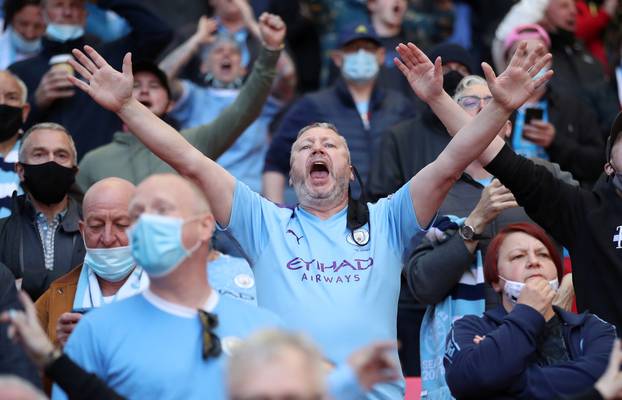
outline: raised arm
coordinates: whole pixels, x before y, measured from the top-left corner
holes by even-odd
[[[183,94],[183,87],[181,83],[177,78],[180,71],[201,48],[203,45],[208,45],[214,42],[217,28],[217,21],[203,16],[199,20],[196,32],[187,40],[171,52],[160,62],[159,66],[166,74],[171,87],[173,100],[178,100]]]
[[[115,71],[91,46],[84,46],[85,53],[74,48],[73,53],[77,61],[71,61],[74,68],[86,81],[81,81],[71,75],[70,81],[93,98],[101,106],[117,114],[133,133],[140,140],[154,153],[181,174],[196,182],[204,191],[218,222],[224,224],[228,222],[232,203],[235,180],[227,171],[195,149],[188,141],[174,129],[152,113],[132,96],[133,80],[130,52],[124,56],[122,72]]]
[[[522,42],[506,70],[497,78],[491,67],[485,63],[481,64],[494,100],[470,121],[463,110],[442,90],[442,78],[440,58],[433,64],[414,44],[410,43],[406,46],[401,44],[398,48],[402,61],[396,59],[396,64],[405,75],[418,96],[431,105],[434,112],[450,130],[459,129],[453,139],[436,159],[413,177],[410,183],[410,190],[420,226],[427,226],[450,188],[463,171],[471,162],[479,157],[482,162],[487,157],[492,158],[501,148],[503,141],[496,151],[493,145],[486,154],[482,154],[496,136],[507,120],[513,110],[523,104],[537,88],[552,76],[552,71],[547,72],[544,76],[533,80],[540,69],[550,61],[551,54],[544,55],[543,47],[539,47],[530,53],[526,52],[526,44]]]

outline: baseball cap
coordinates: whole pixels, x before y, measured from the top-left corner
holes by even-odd
[[[134,75],[140,72],[149,72],[155,75],[167,92],[169,99],[172,97],[171,91],[166,74],[153,62],[148,60],[138,60],[132,63],[132,71]]]
[[[358,24],[347,25],[340,33],[338,42],[340,48],[347,44],[353,41],[358,40],[368,40],[373,42],[379,46],[382,45],[379,38],[376,33],[374,29],[370,24],[366,23],[356,23]]]
[[[503,45],[503,53],[507,55],[507,52],[511,49],[514,44],[522,40],[533,39],[538,39],[542,41],[550,48],[551,44],[550,38],[548,34],[540,25],[536,24],[524,24],[518,26],[511,30],[509,34],[505,38]]]

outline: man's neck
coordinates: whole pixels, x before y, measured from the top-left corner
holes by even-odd
[[[114,296],[118,291],[125,283],[129,278],[131,274],[125,278],[117,282],[113,282],[107,281],[96,275],[102,295],[106,297]]]
[[[392,25],[382,22],[380,18],[376,16],[372,16],[372,24],[378,36],[382,38],[385,38],[397,36],[401,30],[401,25]]]
[[[18,135],[17,134],[15,135],[9,139],[3,142],[0,142],[0,156],[5,157],[12,150],[16,143],[18,139]]]
[[[342,210],[347,204],[348,200],[347,196],[337,203],[329,205],[315,204],[301,204],[300,206],[306,211],[322,220],[328,219]]]
[[[46,204],[42,203],[37,200],[32,196],[29,197],[36,211],[43,213],[49,221],[52,221],[58,214],[67,209],[68,205],[68,195],[64,195],[66,196],[58,203],[50,204]]]
[[[362,102],[369,102],[375,83],[375,79],[364,83],[356,83],[347,81],[347,86],[350,93],[355,103]]]
[[[152,292],[161,298],[172,303],[190,308],[196,309],[200,308],[205,304],[211,293],[211,288],[208,283],[206,269],[207,258],[205,252],[201,255],[195,254],[183,262],[177,269],[167,276],[159,278],[151,278],[149,287]]]
[[[231,33],[235,33],[245,28],[246,26],[243,19],[241,18],[236,18],[226,19],[222,17],[220,19],[221,24]]]

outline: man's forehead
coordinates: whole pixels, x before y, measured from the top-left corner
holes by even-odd
[[[31,132],[28,136],[27,142],[30,148],[61,148],[70,151],[71,147],[67,134],[61,131],[52,129],[38,129]]]
[[[341,136],[333,130],[328,128],[319,127],[315,127],[309,129],[301,134],[296,141],[300,141],[309,140],[309,141],[316,140],[320,140],[328,138],[338,138]]]
[[[21,89],[18,83],[14,77],[5,72],[0,71],[0,92],[5,94],[10,93],[14,93],[21,94]]]

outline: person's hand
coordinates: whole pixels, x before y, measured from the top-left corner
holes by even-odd
[[[40,367],[44,367],[46,361],[49,354],[54,350],[54,346],[47,336],[43,329],[39,324],[34,304],[25,292],[21,291],[17,294],[24,308],[24,311],[16,310],[4,311],[0,317],[0,322],[9,323],[8,334],[13,340],[21,344],[25,351],[32,361]]]
[[[72,97],[76,92],[67,78],[71,75],[67,69],[57,68],[52,68],[44,74],[35,92],[35,102],[37,106],[42,109],[48,108],[55,100]]]
[[[556,298],[553,303],[553,305],[557,306],[567,311],[571,311],[575,293],[573,285],[573,276],[571,272],[565,275],[560,283]]]
[[[61,315],[57,321],[56,326],[56,338],[58,344],[64,347],[69,337],[82,317],[83,314],[66,312]]]
[[[519,304],[523,304],[529,306],[537,311],[544,316],[550,312],[556,293],[550,286],[547,280],[543,278],[537,277],[532,279],[528,279],[523,288],[517,302]]]
[[[545,53],[545,48],[541,45],[528,53],[526,42],[521,42],[518,47],[505,71],[497,77],[490,65],[486,63],[482,63],[482,67],[490,90],[495,102],[509,112],[513,111],[524,103],[534,92],[537,89],[551,78],[553,74],[552,70],[547,71],[544,75],[534,80],[534,78],[543,67],[549,63],[552,57],[550,53]]]
[[[401,43],[395,48],[400,55],[401,61],[398,57],[394,58],[394,62],[408,81],[415,94],[424,102],[429,103],[443,94],[443,78],[441,60],[439,56],[433,64],[427,56],[416,46],[412,43],[405,44]]]
[[[608,366],[605,372],[598,380],[595,385],[595,388],[605,400],[618,399],[622,399],[622,373],[620,369],[622,365],[622,352],[620,339],[615,338],[612,351],[610,355]]]
[[[376,383],[388,382],[396,380],[400,377],[399,367],[395,361],[392,354],[397,348],[397,343],[394,341],[387,341],[374,343],[363,348],[353,353],[348,359],[348,363],[355,373],[361,386],[366,390],[370,390]]]
[[[551,123],[540,120],[532,120],[529,124],[525,124],[523,128],[523,137],[528,140],[542,147],[547,148],[551,145],[555,137],[556,132],[555,128]]]
[[[284,43],[286,32],[286,25],[280,17],[276,15],[263,12],[259,19],[259,28],[261,39],[265,47],[272,50],[282,49]]]
[[[242,19],[247,27],[251,27],[256,23],[255,18],[254,12],[248,0],[231,0],[236,5],[240,12]]]
[[[213,43],[216,39],[218,23],[215,19],[206,17],[207,16],[201,16],[198,22],[197,29],[195,33],[192,37],[193,42],[198,46],[209,45]]]
[[[113,112],[118,112],[132,99],[133,81],[131,58],[131,53],[127,53],[123,60],[122,72],[116,71],[90,46],[83,46],[86,54],[76,48],[72,52],[76,60],[69,61],[74,68],[87,82],[81,81],[74,77],[69,77],[71,82],[90,96],[99,104],[103,107]]]
[[[479,345],[486,337],[485,335],[483,336],[475,335],[473,342],[475,345]]]
[[[519,206],[510,190],[503,186],[498,179],[493,179],[491,183],[482,192],[479,202],[467,218],[465,224],[474,228],[475,233],[481,233],[490,222],[500,214],[503,210]]]

